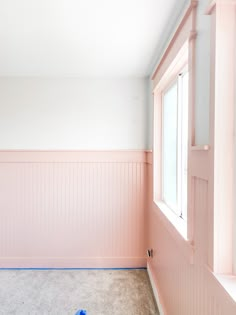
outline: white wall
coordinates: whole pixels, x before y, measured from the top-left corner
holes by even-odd
[[[148,149],[151,150],[152,150],[153,146],[153,124],[154,106],[153,89],[153,85],[151,79],[149,79],[148,86],[148,108],[147,112],[148,118],[148,126],[147,130],[148,136]]]
[[[0,149],[84,149],[89,150],[98,149],[146,149],[148,145],[147,132],[147,92],[148,80],[127,78],[113,79],[90,79],[68,78],[0,78]]]
[[[200,145],[209,143],[209,116],[210,94],[210,28],[211,19],[209,15],[205,15],[206,8],[209,3],[209,0],[199,0],[198,10],[197,17],[197,29],[196,52],[196,87],[195,110],[195,144]]]

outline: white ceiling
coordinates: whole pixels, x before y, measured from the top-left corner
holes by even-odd
[[[0,76],[22,76],[61,76],[65,75],[74,76],[130,76],[141,77],[149,75],[152,70],[153,63],[157,58],[158,53],[165,43],[174,23],[182,10],[186,0],[49,0],[0,0]]]

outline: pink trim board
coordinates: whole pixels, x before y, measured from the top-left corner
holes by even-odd
[[[0,231],[0,267],[124,267],[146,267],[145,210],[145,196],[147,155],[146,151],[4,151],[0,151],[0,206],[1,210]]]
[[[210,4],[208,12],[212,15],[211,56],[211,94],[210,117],[210,145],[196,146],[195,141],[194,112],[195,86],[194,51],[195,39],[189,40],[191,72],[190,79],[189,154],[189,174],[188,183],[189,187],[188,234],[186,241],[153,201],[153,191],[158,194],[153,185],[153,173],[160,182],[161,170],[159,162],[161,142],[161,137],[155,134],[154,155],[154,165],[148,163],[147,168],[148,187],[147,191],[148,207],[148,248],[153,249],[153,258],[148,258],[148,268],[155,291],[162,306],[162,314],[171,315],[232,315],[236,313],[235,298],[223,283],[220,273],[228,273],[228,276],[232,275],[232,227],[233,197],[232,193],[233,181],[233,135],[235,92],[235,76],[233,72],[235,68],[235,54],[236,40],[235,36],[236,14],[236,1],[228,0],[216,0]],[[160,97],[158,93],[158,85],[163,75],[181,46],[191,32],[191,28],[195,25],[195,17],[191,16],[195,9],[191,4],[183,20],[157,69],[153,78],[154,86],[154,104],[158,104]],[[230,284],[236,293],[236,276],[230,276]],[[153,124],[160,123],[158,113]]]

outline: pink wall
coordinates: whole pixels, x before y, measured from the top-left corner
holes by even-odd
[[[153,201],[153,175],[152,156],[148,157],[149,164],[147,173],[148,183],[147,196],[148,202],[148,247],[153,249],[153,258],[148,259],[148,268],[165,315],[236,315],[236,304],[233,298],[225,291],[235,291],[236,278],[232,271],[232,237],[233,185],[233,160],[234,136],[235,77],[233,73],[235,61],[235,49],[236,45],[235,32],[235,13],[236,1],[212,0],[207,13],[212,15],[211,52],[210,126],[210,140],[209,145],[196,145],[195,138],[195,116],[196,112],[195,95],[196,91],[195,44],[198,37],[188,42],[190,47],[189,62],[190,66],[189,97],[189,124],[188,177],[188,242],[183,238],[156,205]],[[171,63],[171,57],[177,54],[175,47],[181,40],[196,32],[196,1],[192,0],[190,6],[183,19],[181,28],[177,28],[176,33],[153,77],[154,87],[154,107],[161,105],[159,87],[163,74]],[[160,128],[161,113],[157,111],[157,116],[154,121],[157,127],[154,131],[154,149],[155,173],[156,179],[160,178],[161,135]],[[231,288],[224,282],[225,287],[221,286],[223,275],[227,280],[231,279]],[[192,24],[188,22],[188,14],[192,14]],[[163,71],[163,65],[167,65]]]
[[[146,171],[146,153],[142,151],[99,151],[95,152],[83,151],[0,151],[0,207],[1,211],[0,230],[0,267],[142,267],[146,265],[145,251],[145,209],[144,202]]]
[[[152,164],[148,164],[148,247],[154,249],[154,257],[148,261],[148,265],[160,297],[165,314],[170,315],[231,315],[236,314],[236,304],[226,292],[214,276],[208,267],[209,240],[208,236],[209,219],[208,221],[209,210],[208,206],[209,198],[209,167],[210,155],[208,151],[200,150],[192,150],[191,155],[190,173],[193,184],[192,194],[193,202],[193,212],[194,216],[193,235],[194,243],[190,244],[185,241],[176,230],[170,228],[170,224],[162,213],[153,202],[152,187]]]

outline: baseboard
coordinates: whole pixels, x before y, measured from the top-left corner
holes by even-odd
[[[146,257],[91,257],[93,258],[87,257],[44,257],[0,257],[0,268],[142,268],[146,267]]]
[[[149,277],[153,292],[156,302],[157,305],[159,310],[160,315],[166,315],[166,313],[164,309],[163,304],[161,301],[161,299],[158,288],[157,283],[157,282],[153,273],[152,270],[151,266],[148,263],[147,266],[147,270]]]

